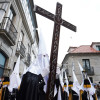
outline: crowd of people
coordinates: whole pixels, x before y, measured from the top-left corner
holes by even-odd
[[[20,59],[20,55],[18,58],[16,62],[15,68],[14,69],[12,73],[9,77],[1,77],[0,80],[0,100],[45,100],[46,96],[48,83],[49,67],[49,57],[45,51],[44,48],[46,47],[41,47],[45,45],[42,45],[43,40],[41,38],[41,42],[39,39],[39,51],[38,56],[35,62],[30,65],[23,74],[22,78],[20,78],[19,73]],[[92,84],[89,78],[82,68],[82,67],[79,63],[79,66],[81,73],[83,77],[82,86],[79,83],[75,74],[74,67],[73,65],[73,69],[72,71],[73,75],[73,80],[74,81],[70,82],[67,77],[66,71],[62,70],[56,71],[60,73],[56,73],[58,77],[56,77],[57,81],[54,84],[56,88],[54,90],[54,94],[56,94],[52,97],[55,98],[52,100],[79,100],[80,97],[83,98],[80,100],[97,100],[97,99],[96,99],[98,95],[98,99],[99,100],[100,96],[100,81],[97,85],[96,83],[93,88]],[[65,73],[65,82],[64,80],[63,73]],[[80,91],[81,90],[83,91],[80,96]],[[95,94],[95,90],[96,89],[96,92]],[[96,88],[94,90],[94,87]],[[89,86],[91,87],[86,87]],[[91,97],[92,99],[89,98]],[[97,96],[96,95],[97,93]],[[70,98],[72,99],[69,99]]]
[[[16,97],[18,93],[18,89],[13,89],[13,92],[9,92],[8,89],[9,81],[9,77],[1,77],[0,80],[0,100],[15,100]],[[96,92],[98,99],[99,100],[100,100],[100,81],[98,84],[94,84],[95,90],[96,88]],[[54,100],[56,100],[55,98]],[[55,95],[55,97],[56,97],[56,96]],[[65,97],[65,96],[64,95],[64,97]],[[64,98],[64,100],[65,100],[65,99]]]

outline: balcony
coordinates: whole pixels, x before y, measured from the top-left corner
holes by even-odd
[[[26,65],[28,65],[29,66],[31,61],[31,57],[29,53],[27,53],[26,56],[25,61]]]
[[[94,68],[90,66],[90,68],[84,67],[83,67],[85,71],[86,71],[88,75],[94,75]]]
[[[9,17],[4,17],[2,23],[0,23],[0,35],[4,37],[5,39],[6,37],[6,41],[7,39],[11,46],[14,46],[17,38],[17,31]]]
[[[22,58],[25,57],[25,51],[26,49],[23,43],[21,42],[23,41],[18,41],[17,46],[16,54],[20,54]]]

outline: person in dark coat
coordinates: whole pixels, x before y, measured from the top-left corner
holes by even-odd
[[[72,100],[79,100],[79,96],[76,92],[72,90]]]
[[[68,94],[65,90],[65,89],[62,91],[62,100],[68,100]],[[64,84],[64,88],[65,88],[68,86],[65,82]]]
[[[72,81],[69,81],[69,96],[70,94],[69,98],[72,98],[69,100],[79,100],[79,96],[73,89],[72,91],[73,83]]]
[[[88,100],[87,96],[87,92],[85,90],[82,94],[82,100]]]
[[[58,77],[56,80],[55,78],[55,84],[57,89],[57,93],[53,99],[53,100],[57,100],[58,96],[59,85],[60,86],[61,88],[60,82],[59,78]],[[61,89],[61,94],[62,100],[63,100],[63,92],[62,87]]]
[[[2,96],[2,100],[9,100],[9,95],[10,97],[8,89],[9,81],[9,77],[2,77],[3,79],[3,85]]]
[[[24,74],[22,80],[21,85],[19,91],[17,100],[45,100],[45,91],[44,93],[43,88],[45,84],[42,76],[40,75],[42,74],[37,75],[30,72],[26,72],[28,73]]]
[[[66,91],[63,91],[62,97],[63,99],[61,100],[68,100],[68,95]]]

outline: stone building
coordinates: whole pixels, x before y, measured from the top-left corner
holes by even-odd
[[[62,63],[63,66],[62,67],[66,69],[68,76],[72,76],[72,66],[74,63],[75,70],[75,74],[76,74],[78,79],[81,84],[82,80],[82,76],[78,65],[78,61],[81,65],[86,71],[88,75],[93,83],[97,83],[100,82],[100,42],[94,42],[90,45],[82,45],[78,47],[69,47],[68,51],[68,55],[67,53]],[[69,79],[72,80],[72,77]]]
[[[5,76],[9,76],[13,70],[16,63],[16,61],[19,55],[20,55],[21,59],[20,66],[20,75],[22,75],[24,68],[27,68],[30,64],[30,63],[34,61],[37,55],[38,51],[38,44],[39,38],[38,36],[37,25],[35,13],[32,11],[34,6],[33,1],[34,0],[0,0],[0,78],[3,74]]]

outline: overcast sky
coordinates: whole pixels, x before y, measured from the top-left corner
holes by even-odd
[[[74,32],[62,26],[61,25],[60,38],[59,49],[58,58],[58,62],[60,65],[62,61],[67,53],[69,46],[74,46],[87,45],[91,45],[92,42],[100,42],[100,0],[34,0],[34,4],[39,6],[49,11],[54,14],[55,14],[56,4],[58,2],[62,4],[63,5],[62,10],[62,18],[67,21],[71,23],[77,27],[77,32]],[[52,38],[53,32],[54,22],[40,15],[36,14],[37,19],[38,27],[41,28],[45,42],[48,54],[49,55],[50,55],[51,47]]]

